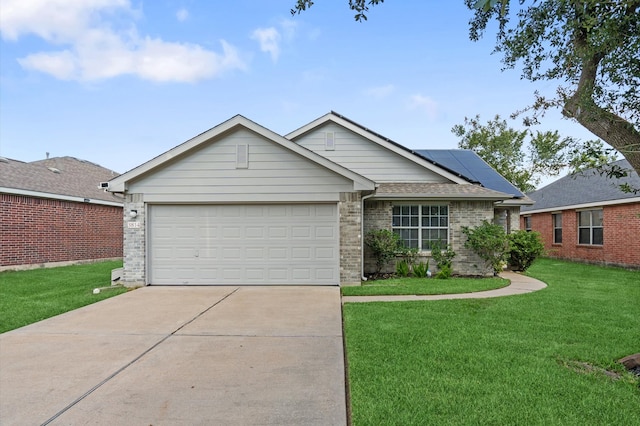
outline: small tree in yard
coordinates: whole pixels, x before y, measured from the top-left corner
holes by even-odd
[[[510,250],[509,264],[515,269],[520,271],[524,271],[529,268],[535,259],[544,253],[544,246],[539,232],[528,232],[524,230],[519,230],[508,235]]]
[[[487,266],[492,268],[494,275],[502,271],[502,267],[507,258],[509,251],[509,244],[506,233],[502,227],[484,220],[482,224],[475,228],[463,227],[462,231],[468,238],[463,247],[473,250],[479,257],[485,261]]]
[[[387,229],[381,229],[368,232],[365,237],[365,243],[371,250],[376,262],[376,273],[379,274],[384,266],[392,259],[394,258],[400,246],[400,238],[398,235]]]

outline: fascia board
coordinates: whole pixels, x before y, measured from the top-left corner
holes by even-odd
[[[58,199],[56,200],[70,201],[80,203],[95,204],[118,207],[123,207],[123,203],[114,202],[103,200],[56,194],[36,191],[26,190],[14,188],[0,187],[0,193],[25,196],[37,198]]]
[[[587,208],[616,205],[636,203],[640,203],[640,197],[634,197],[632,198],[620,199],[605,201],[587,203],[570,205],[564,206],[558,206],[541,209],[533,210],[521,211],[520,215],[528,215],[540,213],[555,212],[559,212],[565,210],[583,209]]]

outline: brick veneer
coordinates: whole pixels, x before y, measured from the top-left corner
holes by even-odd
[[[32,265],[44,265],[52,263],[113,258],[122,257],[123,240],[122,233],[122,207],[40,198],[8,194],[0,194],[0,230],[2,242],[0,249],[0,267]]]
[[[360,284],[362,271],[361,262],[361,197],[360,193],[341,193],[339,206],[340,234],[340,281],[341,285],[349,285]]]
[[[125,285],[130,286],[137,286],[146,285],[145,267],[146,247],[145,220],[145,206],[142,198],[142,194],[127,194],[124,209],[124,217],[120,223],[124,230],[124,240],[123,275],[122,280]],[[137,217],[131,218],[128,213],[132,210],[137,210]],[[129,228],[128,222],[139,224],[138,228]]]
[[[464,226],[474,227],[480,225],[483,220],[492,221],[494,217],[494,207],[491,201],[444,201],[440,203],[449,205],[449,214],[450,222],[449,227],[450,243],[456,254],[453,263],[454,274],[467,275],[486,275],[492,273],[485,266],[483,261],[469,249],[464,248],[464,242],[466,238],[462,232]],[[364,221],[364,234],[374,229],[391,229],[392,211],[393,202],[389,201],[367,200],[365,204]],[[369,274],[375,272],[375,261],[369,249],[365,246],[365,273]],[[518,226],[513,211],[519,208],[510,206],[509,210],[512,218],[512,230]],[[393,261],[384,268],[384,272],[393,272],[395,267]],[[419,201],[396,201],[396,203],[407,204],[417,204]],[[435,262],[430,259],[430,270],[436,271]],[[424,260],[428,257],[423,254]]]
[[[562,210],[562,244],[553,244],[552,212],[531,214],[532,230],[540,232],[544,243],[547,256],[555,258],[592,263],[636,268],[640,268],[640,203],[630,203],[603,207],[603,246],[578,245],[577,232],[577,213],[575,209]],[[521,225],[524,229],[524,214],[521,218]]]

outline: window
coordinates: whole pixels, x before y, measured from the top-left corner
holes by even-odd
[[[597,245],[603,245],[603,212],[600,208],[599,210],[594,210],[578,211],[578,244]]]
[[[557,214],[552,214],[553,232],[553,243],[556,244],[561,244],[562,242],[562,213],[555,213]]]
[[[448,229],[449,225],[447,205],[395,205],[392,211],[392,228],[394,233],[398,234],[406,247],[413,248],[418,248],[422,250],[429,250],[433,243],[440,241],[444,244],[448,244]]]
[[[527,232],[531,232],[532,228],[531,223],[531,216],[525,216],[524,219],[524,227]]]

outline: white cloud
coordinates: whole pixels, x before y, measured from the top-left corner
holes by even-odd
[[[377,98],[385,98],[392,94],[395,90],[395,86],[392,84],[387,84],[389,85],[373,87],[369,88],[364,91],[365,95]]]
[[[214,77],[228,70],[247,68],[234,47],[221,39],[222,53],[218,53],[195,44],[162,41],[162,39],[139,36],[131,18],[135,13],[128,0],[3,0],[3,12],[0,16],[0,31],[5,39],[16,40],[23,35],[34,34],[53,44],[62,45],[64,49],[33,53],[17,60],[24,68],[49,74],[59,79],[89,81],[111,78],[123,75],[133,75],[142,79],[160,82],[193,82]],[[125,28],[116,30],[107,18],[118,13],[127,17]]]
[[[281,36],[277,29],[273,27],[267,28],[259,28],[253,31],[251,38],[259,42],[261,51],[266,52],[270,54],[273,61],[276,62],[280,54],[280,46]]]
[[[420,94],[415,94],[410,97],[409,105],[409,109],[414,110],[419,110],[425,113],[427,117],[431,120],[435,120],[438,115],[438,104],[434,100],[427,96],[424,96]]]
[[[182,8],[178,10],[176,14],[176,17],[179,22],[183,22],[187,20],[189,16],[189,11],[184,8]]]

